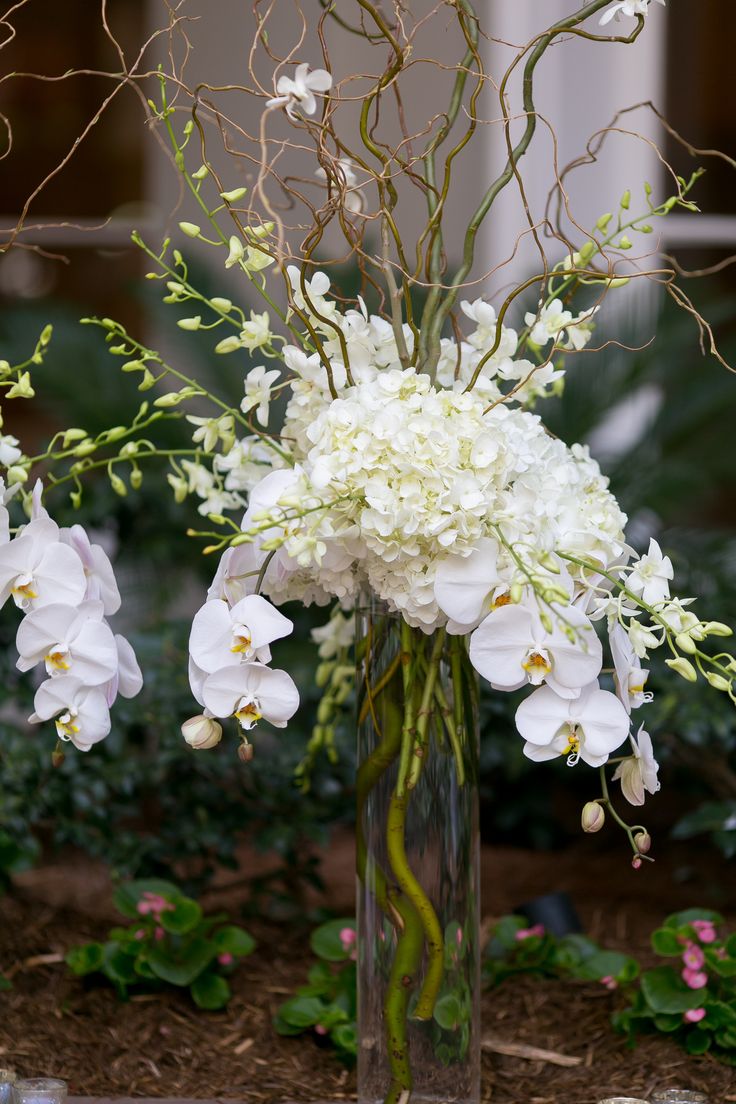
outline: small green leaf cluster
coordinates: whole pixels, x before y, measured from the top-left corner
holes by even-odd
[[[670,1035],[692,1055],[710,1054],[731,1065],[736,1065],[736,934],[718,934],[724,919],[717,913],[702,909],[692,909],[668,916],[663,926],[652,934],[651,941],[654,950],[660,957],[679,960],[674,964],[660,965],[642,973],[638,987],[626,1009],[614,1016],[614,1027],[628,1035],[632,1043],[638,1034],[660,1032]]]
[[[448,924],[444,933],[444,978],[434,1007],[431,1035],[434,1054],[445,1066],[463,1060],[469,1047],[473,1007],[472,995],[468,981],[467,957],[471,949],[470,943],[461,926],[454,921]]]
[[[237,960],[252,953],[256,942],[243,928],[224,923],[227,918],[223,913],[205,919],[201,906],[194,900],[185,896],[171,883],[158,879],[131,881],[119,887],[114,896],[114,903],[119,912],[132,922],[129,926],[112,928],[107,943],[92,942],[71,949],[66,956],[66,962],[72,973],[78,976],[101,974],[111,982],[119,998],[125,1001],[131,989],[156,990],[169,986],[188,989],[195,1004],[203,1010],[215,1010],[226,1007],[232,993],[225,977],[236,967]]]
[[[307,984],[299,988],[294,996],[281,1005],[273,1019],[276,1030],[281,1036],[297,1036],[309,1031],[328,1040],[336,1049],[338,1057],[347,1065],[352,1065],[357,1055],[355,931],[356,923],[354,919],[336,919],[323,924],[312,933],[310,940],[311,949],[319,960],[309,970]]]
[[[513,915],[504,917],[496,924],[484,953],[483,975],[488,984],[497,985],[508,977],[525,974],[546,978],[568,978],[601,982],[611,989],[633,982],[639,973],[639,966],[635,959],[621,952],[603,949],[583,934],[574,934],[558,937],[544,930],[541,926],[529,927],[527,920],[520,916]]]

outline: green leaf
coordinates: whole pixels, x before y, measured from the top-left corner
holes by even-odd
[[[149,964],[157,977],[175,986],[188,987],[216,956],[216,948],[212,942],[196,937],[186,947],[174,952],[164,949],[159,945],[153,946],[148,953]]]
[[[612,977],[619,980],[632,980],[638,973],[638,964],[630,957],[620,952],[610,951],[597,951],[584,959],[575,972],[576,976],[584,979],[599,980],[604,977]]]
[[[113,943],[107,943],[104,948],[105,954],[103,968],[104,973],[114,982],[125,986],[136,981],[137,977],[134,958]]]
[[[273,1026],[278,1034],[284,1036],[296,1036],[301,1034],[306,1030],[305,1027],[293,1025],[286,1020],[278,1013],[273,1018]]]
[[[660,1031],[667,1033],[674,1032],[683,1026],[682,1014],[674,1013],[672,1014],[660,1014],[654,1016],[654,1023],[656,1028]]]
[[[320,1023],[325,1007],[321,1000],[315,997],[295,996],[280,1006],[277,1013],[278,1017],[294,1028],[303,1029]]]
[[[700,908],[691,908],[671,915],[665,921],[665,927],[670,928],[678,928],[690,925],[695,921],[700,920],[708,921],[716,925],[723,923],[723,916],[719,913],[712,910]]]
[[[123,884],[116,889],[113,898],[116,909],[123,915],[129,918],[139,918],[137,906],[144,892],[154,893],[176,901],[181,897],[181,893],[177,887],[171,883],[160,879],[142,879],[128,882]]]
[[[201,906],[197,902],[185,897],[181,897],[176,902],[173,909],[164,911],[161,916],[161,926],[167,931],[174,934],[186,934],[194,930],[201,922],[203,914]]]
[[[344,1023],[338,1025],[331,1030],[331,1037],[336,1046],[353,1056],[357,1055],[357,1028],[355,1023]]]
[[[462,1010],[460,1002],[455,994],[450,993],[442,997],[436,1002],[434,1010],[434,1019],[444,1030],[454,1030],[459,1026],[462,1016]]]
[[[646,1000],[655,1013],[682,1013],[700,1006],[704,998],[702,991],[690,990],[670,966],[662,966],[645,972],[641,979],[641,989]]]
[[[252,953],[256,945],[255,941],[251,935],[243,929],[233,925],[229,925],[218,930],[212,937],[214,943],[217,948],[218,954],[225,953],[231,954],[236,957],[244,957]]]
[[[12,989],[12,982],[1,973],[0,974],[0,992],[4,991],[8,991]]]
[[[707,1052],[711,1045],[712,1040],[710,1034],[697,1026],[687,1034],[685,1041],[685,1047],[689,1054],[696,1055],[701,1055]]]
[[[226,979],[207,970],[195,979],[190,988],[191,996],[198,1007],[207,1010],[216,1010],[225,1007],[231,998],[231,991]]]
[[[72,973],[78,976],[84,976],[96,972],[100,972],[103,968],[105,960],[105,947],[99,943],[93,942],[70,949],[65,957],[65,961]]]
[[[352,947],[346,951],[340,938],[340,932],[347,928],[356,931],[356,920],[352,918],[331,920],[313,931],[309,941],[313,951],[317,956],[325,960],[335,962],[344,961],[350,958]]]
[[[669,956],[680,957],[683,951],[683,946],[679,939],[676,931],[667,927],[655,930],[652,934],[651,939],[651,944],[654,952],[662,956]]]

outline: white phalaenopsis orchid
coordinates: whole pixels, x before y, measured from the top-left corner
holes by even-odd
[[[648,12],[650,0],[617,0],[612,6],[605,11],[599,21],[600,25],[605,25],[611,21],[614,17],[618,18],[622,15],[631,17],[635,17],[639,15],[646,16]],[[667,0],[654,0],[664,6]]]
[[[628,635],[622,626],[616,621],[609,632],[609,639],[615,670],[614,678],[617,695],[628,712],[652,700],[652,694],[645,691],[645,686],[650,672],[643,668]]]
[[[539,688],[521,703],[516,714],[517,729],[525,740],[524,753],[530,759],[540,762],[566,755],[568,765],[573,766],[580,760],[593,767],[603,766],[612,752],[623,743],[629,733],[629,717],[621,703],[614,694],[600,689],[596,681],[582,689],[579,698],[563,699],[547,686]]]
[[[279,369],[268,370],[262,365],[252,369],[245,377],[245,396],[241,403],[241,410],[247,414],[251,409],[256,408],[256,417],[261,426],[267,426],[268,422],[272,386],[281,373]]]
[[[78,604],[85,598],[87,583],[82,562],[74,550],[61,542],[59,528],[51,519],[41,517],[32,521],[20,531],[16,537],[0,547],[0,608],[11,596],[20,609],[32,609],[50,603]]]
[[[111,680],[102,688],[105,692],[108,706],[112,706],[118,695],[127,699],[133,699],[140,691],[143,684],[143,677],[133,647],[125,637],[119,634],[115,634],[114,638],[117,651],[117,669]]]
[[[111,726],[110,714],[104,692],[100,687],[91,687],[75,676],[65,674],[42,683],[35,695],[34,712],[29,719],[32,724],[54,718],[58,737],[62,741],[69,741],[81,751],[88,751],[94,744],[107,737]]]
[[[91,543],[89,536],[84,528],[78,524],[66,529],[60,529],[60,540],[76,552],[82,563],[87,584],[85,595],[85,600],[102,600],[105,616],[111,616],[119,610],[121,603],[121,598],[110,559],[101,545]]]
[[[620,780],[622,792],[627,801],[634,806],[642,806],[645,801],[645,793],[654,794],[661,788],[658,778],[658,763],[654,757],[651,738],[642,725],[638,732],[636,740],[632,737],[631,742],[634,754],[619,764],[613,776],[613,781]]]
[[[204,683],[202,694],[204,704],[214,717],[223,718],[234,716],[244,730],[251,730],[262,718],[278,728],[284,728],[299,706],[299,694],[295,684],[288,673],[255,663],[247,663],[225,667],[210,675]]]
[[[283,75],[279,77],[276,86],[276,96],[267,101],[267,107],[284,106],[290,119],[296,119],[295,111],[299,108],[305,115],[312,115],[316,110],[317,105],[314,93],[323,94],[329,91],[333,83],[331,74],[323,69],[310,70],[308,63],[297,65],[293,79]]]
[[[194,661],[201,670],[211,673],[237,662],[256,661],[265,664],[271,659],[269,644],[290,634],[293,630],[293,623],[261,596],[253,594],[245,597],[231,608],[224,600],[216,599],[206,602],[194,617],[189,643],[189,651]]]
[[[18,670],[26,671],[43,662],[50,677],[72,674],[89,686],[101,685],[113,678],[118,668],[118,653],[113,633],[103,619],[104,609],[102,602],[87,601],[77,607],[52,603],[32,611],[23,620],[18,630],[16,642],[20,658],[17,663]]]
[[[648,605],[656,605],[669,599],[670,594],[669,583],[674,578],[674,571],[670,558],[663,555],[657,540],[650,539],[648,552],[637,561],[626,579],[626,586],[634,594],[641,597]]]
[[[600,673],[602,665],[602,647],[593,627],[587,617],[574,607],[567,607],[555,616],[552,632],[548,632],[543,626],[537,607],[510,604],[502,606],[489,615],[473,633],[470,639],[469,657],[474,667],[495,689],[514,690],[528,683],[535,685],[545,682],[562,698],[573,698]]]
[[[4,479],[0,476],[0,546],[8,543],[10,539],[10,519],[7,504],[21,489],[21,483],[16,483],[6,487]]]
[[[506,588],[497,567],[499,547],[497,542],[491,538],[482,538],[468,556],[457,555],[449,556],[441,561],[436,570],[434,591],[438,606],[449,618],[447,629],[450,634],[463,635],[469,632],[491,611],[494,599]]]

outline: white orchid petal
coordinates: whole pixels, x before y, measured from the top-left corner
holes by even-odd
[[[262,596],[253,594],[245,597],[232,608],[230,615],[232,622],[246,624],[250,630],[253,647],[258,649],[291,634],[293,630],[293,622],[286,617]]]
[[[189,640],[189,651],[197,666],[208,673],[213,673],[233,661],[232,647],[233,639],[231,614],[227,603],[219,598],[205,603],[194,617]]]

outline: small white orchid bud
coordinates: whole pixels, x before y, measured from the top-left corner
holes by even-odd
[[[16,465],[9,467],[6,474],[8,485],[12,485],[25,482],[28,477],[28,473],[26,469],[20,466]]]
[[[217,310],[223,313],[229,313],[232,309],[232,301],[223,297],[213,297],[210,301],[211,305]]]
[[[715,621],[711,621],[706,623],[702,626],[703,630],[706,635],[712,635],[722,637],[727,637],[733,635],[733,630],[727,625],[723,623]]]
[[[512,603],[517,604],[522,600],[524,592],[524,588],[521,583],[516,582],[511,586],[509,594]]]
[[[247,193],[247,188],[243,187],[239,187],[229,191],[221,192],[220,195],[222,199],[229,203],[233,203],[243,198]]]
[[[645,831],[635,833],[634,838],[634,842],[640,854],[647,854],[650,850],[652,841],[649,833]]]
[[[696,653],[697,647],[691,636],[686,633],[676,635],[675,639],[675,643],[680,650],[691,655]]]
[[[599,831],[603,828],[605,821],[605,812],[601,804],[596,801],[592,801],[585,804],[582,811],[581,818],[581,825],[584,832],[589,833],[595,833]]]
[[[199,225],[185,221],[179,222],[179,227],[183,233],[192,238],[198,238],[201,233],[201,229]]]
[[[665,660],[665,664],[689,682],[697,682],[697,673],[693,665],[681,655],[675,659],[671,659]]]
[[[203,164],[201,167],[192,173],[192,178],[198,181],[204,180],[209,174],[209,170],[207,166]]]
[[[127,488],[122,478],[113,472],[109,472],[109,479],[112,490],[121,497],[125,497],[127,494]]]
[[[218,342],[214,349],[215,353],[222,354],[228,354],[241,348],[242,346],[240,339],[234,335],[230,335]]]
[[[729,691],[731,683],[724,677],[714,672],[706,672],[705,677],[708,683],[715,689],[725,692]]]
[[[188,331],[196,331],[200,329],[202,320],[200,316],[193,316],[195,317],[182,318],[177,321],[177,325],[182,329]]]
[[[240,262],[243,259],[245,251],[242,241],[234,235],[229,238],[229,251],[228,256],[225,262],[225,267],[229,268]]]
[[[203,750],[215,747],[222,740],[222,727],[216,720],[201,715],[197,715],[184,722],[181,727],[182,735],[189,746],[197,750]]]

